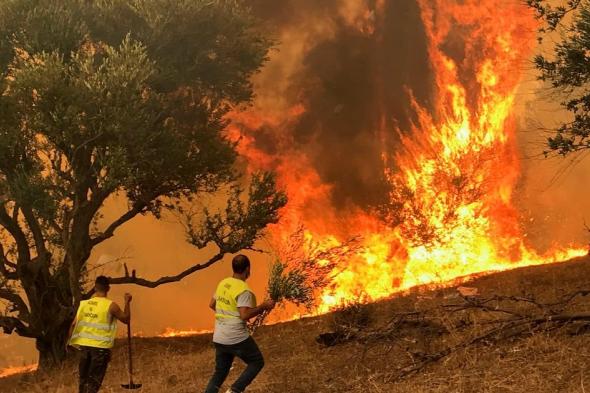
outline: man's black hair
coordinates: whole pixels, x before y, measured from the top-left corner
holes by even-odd
[[[250,267],[250,261],[248,257],[242,254],[235,256],[232,261],[232,268],[234,273],[241,274],[245,272],[248,267]]]
[[[103,292],[105,292],[109,291],[110,287],[110,281],[108,277],[104,276],[101,275],[96,278],[95,283],[95,290]]]

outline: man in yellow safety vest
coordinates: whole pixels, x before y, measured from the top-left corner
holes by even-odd
[[[214,296],[210,303],[210,307],[215,311],[215,325],[213,340],[216,349],[215,362],[215,371],[208,384],[205,393],[217,393],[227,377],[235,357],[239,358],[247,364],[246,368],[228,391],[228,393],[242,393],[264,367],[264,359],[256,343],[249,333],[246,324],[248,320],[260,314],[266,310],[272,310],[276,303],[271,300],[265,301],[260,306],[256,306],[256,299],[246,282],[250,275],[250,260],[244,255],[236,255],[232,261],[233,276],[222,280],[218,285]]]
[[[108,364],[111,358],[111,348],[113,347],[116,334],[116,319],[128,325],[130,318],[130,310],[129,305],[132,299],[131,295],[126,292],[124,311],[114,302],[107,297],[110,286],[109,279],[103,275],[96,278],[93,297],[81,302],[74,320],[70,328],[68,345],[81,349],[79,368],[79,393],[98,393],[107,369]]]

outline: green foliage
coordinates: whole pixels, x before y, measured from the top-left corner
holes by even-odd
[[[325,290],[330,288],[333,283],[333,279],[345,268],[344,264],[353,255],[361,250],[357,237],[343,242],[318,242],[306,236],[304,227],[300,227],[278,246],[276,259],[270,266],[266,297],[273,300],[278,304],[286,302],[305,307],[309,313],[317,304],[317,296]],[[265,312],[257,317],[250,327],[252,332],[262,325],[269,312]]]
[[[244,190],[238,185],[232,185],[225,211],[212,214],[205,208],[204,219],[196,225],[192,214],[185,215],[188,238],[189,242],[199,248],[203,248],[212,243],[216,244],[223,252],[234,253],[244,249],[251,249],[261,235],[263,230],[267,225],[277,223],[279,219],[278,211],[288,202],[283,192],[277,192],[274,175],[267,172],[254,174],[251,180],[246,201],[243,200]]]
[[[561,34],[561,38],[553,48],[551,57],[537,55],[534,60],[536,68],[540,71],[539,79],[549,84],[554,92],[564,99],[561,104],[571,115],[570,121],[561,124],[553,137],[548,138],[548,149],[545,154],[555,153],[563,155],[583,150],[590,149],[590,92],[587,87],[590,77],[590,5],[587,1],[569,0],[565,6],[553,7],[546,1],[540,0],[528,0],[529,5],[535,9],[538,17],[547,24],[541,28],[541,37],[547,32],[559,30]],[[565,16],[571,13],[571,22],[565,23]]]
[[[219,260],[226,253],[252,247],[266,225],[278,221],[278,210],[287,202],[283,193],[278,192],[271,174],[254,175],[248,194],[236,184],[241,176],[235,170],[236,146],[225,137],[226,112],[250,102],[253,95],[250,77],[262,67],[272,43],[258,28],[241,0],[7,0],[0,2],[0,176],[0,276],[27,298],[27,302],[17,301],[18,315],[32,315],[27,320],[2,319],[0,326],[19,327],[18,333],[39,339],[39,348],[64,348],[51,342],[71,316],[71,306],[81,299],[87,260],[95,246],[112,237],[119,227],[139,214],[151,213],[158,219],[164,211],[179,210],[183,203],[232,188],[224,213],[208,214],[202,223],[191,223],[189,237],[199,248],[214,242],[220,250],[204,267]],[[97,225],[104,202],[113,195],[124,195],[129,202],[128,211],[111,223]],[[133,277],[118,280],[143,285],[160,285]],[[199,269],[194,268],[178,276],[178,280]]]
[[[268,297],[278,303],[285,301],[290,302],[296,305],[303,305],[312,308],[314,301],[314,293],[317,289],[310,286],[308,280],[306,272],[300,269],[289,270],[285,264],[277,260],[271,266],[267,291]]]
[[[535,11],[537,18],[544,21],[545,25],[541,26],[539,30],[542,33],[550,32],[556,30],[566,15],[578,8],[582,2],[582,0],[568,0],[558,5],[552,5],[550,1],[544,0],[527,0],[525,3]]]

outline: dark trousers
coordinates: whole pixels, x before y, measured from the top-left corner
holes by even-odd
[[[80,349],[81,350],[79,366],[79,393],[97,393],[101,386],[102,382],[107,370],[108,364],[111,359],[111,351],[108,349],[94,348],[81,346]]]
[[[215,357],[215,371],[206,389],[205,393],[217,393],[223,384],[229,373],[235,357],[239,358],[247,364],[246,368],[240,376],[231,387],[232,391],[238,393],[243,392],[246,388],[255,378],[264,366],[264,359],[256,343],[251,336],[247,340],[233,345],[224,345],[215,343],[216,354]]]

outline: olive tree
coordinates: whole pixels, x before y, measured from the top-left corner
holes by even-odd
[[[175,276],[149,280],[134,273],[112,278],[114,284],[126,283],[152,287],[181,279],[222,259],[227,254],[252,247],[266,225],[278,221],[278,210],[287,202],[283,193],[277,191],[272,174],[254,174],[246,187],[235,167],[235,145],[224,136],[226,112],[251,101],[253,94],[250,77],[263,66],[272,43],[259,31],[248,11],[239,1],[225,0],[5,0],[0,5],[0,298],[6,309],[0,316],[0,327],[6,332],[36,339],[41,368],[54,365],[65,359],[65,337],[78,301],[90,295],[84,285],[92,249],[116,235],[117,229],[139,215],[151,214],[157,219],[170,210],[183,211],[187,204],[205,195],[227,190],[227,207],[220,212],[203,212],[202,218],[186,221],[189,241],[198,248],[215,245],[218,252]],[[126,212],[110,223],[101,219],[107,199],[123,195],[129,206]]]

